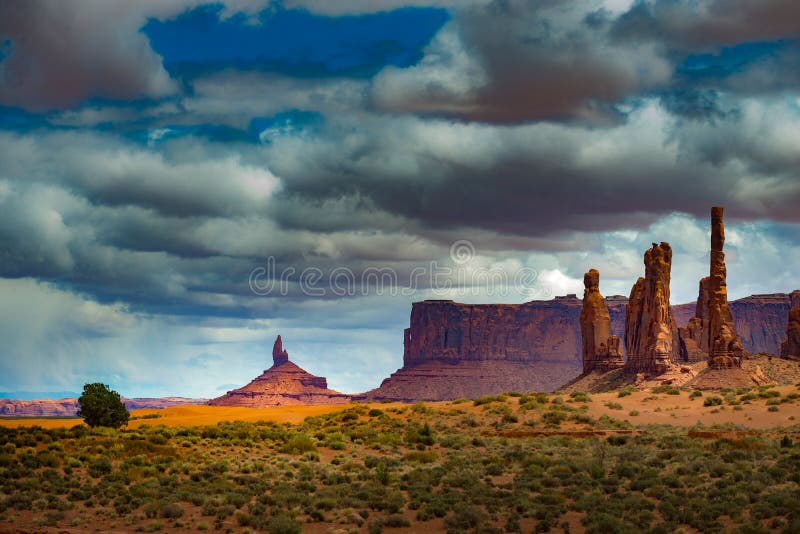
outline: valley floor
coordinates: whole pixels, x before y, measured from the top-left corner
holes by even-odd
[[[90,429],[71,420],[0,420],[0,532],[187,532],[218,531],[287,533],[472,532],[800,532],[800,425],[800,391],[796,386],[762,387],[701,393],[665,386],[645,392],[627,388],[609,393],[511,394],[415,405],[386,404],[252,409],[193,406],[135,411],[129,429]]]

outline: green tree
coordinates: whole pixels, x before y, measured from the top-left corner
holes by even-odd
[[[102,383],[84,384],[83,393],[79,398],[80,409],[77,414],[91,427],[99,426],[117,428],[127,425],[130,415],[117,392],[110,389]]]

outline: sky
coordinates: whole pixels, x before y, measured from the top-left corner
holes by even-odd
[[[384,0],[229,0],[221,4],[192,0],[29,0],[0,2],[0,395],[23,397],[79,392],[85,382],[105,382],[126,396],[215,397],[246,383],[270,365],[272,342],[280,333],[292,360],[345,393],[369,390],[402,365],[403,334],[413,301],[444,297],[466,302],[522,302],[582,291],[582,275],[590,268],[600,269],[602,293],[626,295],[643,270],[642,255],[652,242],[668,241],[673,247],[672,303],[695,301],[698,281],[708,271],[709,207],[726,206],[729,297],[800,289],[800,4],[794,0]]]

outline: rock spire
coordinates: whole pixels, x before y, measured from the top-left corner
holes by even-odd
[[[722,207],[711,207],[711,236],[710,275],[707,280],[708,340],[709,367],[718,369],[740,367],[744,351],[740,337],[736,333],[732,316],[728,305],[724,245],[725,239]],[[701,339],[705,343],[705,336]]]
[[[282,343],[282,339],[280,335],[278,335],[274,344],[272,353],[274,366],[280,365],[289,361],[288,352],[283,347]]]
[[[584,295],[580,318],[580,323],[582,339],[582,360],[584,373],[595,371],[603,372],[618,368],[624,365],[621,349],[621,341],[619,337],[611,334],[611,319],[605,300],[599,291],[599,272],[591,268],[584,276]]]
[[[677,328],[670,306],[670,282],[672,251],[669,243],[654,244],[644,255],[645,276],[637,280],[632,289],[626,309],[625,332],[625,341],[628,359],[625,365],[626,372],[637,373],[659,374],[669,370],[678,350]]]

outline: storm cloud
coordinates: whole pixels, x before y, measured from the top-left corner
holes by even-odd
[[[717,1],[420,1],[404,2],[230,1],[221,5],[186,0],[171,2],[0,2],[0,335],[0,391],[78,391],[85,380],[106,379],[127,395],[218,395],[226,385],[242,383],[265,368],[274,336],[280,332],[293,359],[344,392],[369,389],[401,364],[402,332],[413,300],[448,297],[470,302],[518,302],[581,290],[581,276],[590,266],[600,269],[604,294],[626,294],[642,270],[642,254],[652,241],[669,240],[674,250],[673,302],[690,302],[707,267],[707,216],[710,205],[726,206],[729,289],[732,296],[797,289],[800,177],[799,13],[795,2]],[[223,34],[245,28],[254,36],[278,21],[315,34],[287,54],[274,39],[249,50],[236,40],[225,50],[202,39],[204,24]],[[458,267],[450,247],[466,241],[472,249],[466,273],[532,274],[525,283],[497,289],[445,276],[444,288],[416,272]],[[350,291],[332,291],[330,274],[352,275]],[[287,279],[267,295],[250,286],[256,272],[260,282]],[[332,29],[343,20],[355,30],[347,43]],[[393,292],[378,283],[388,270],[395,278]],[[313,292],[301,273],[321,273]]]

